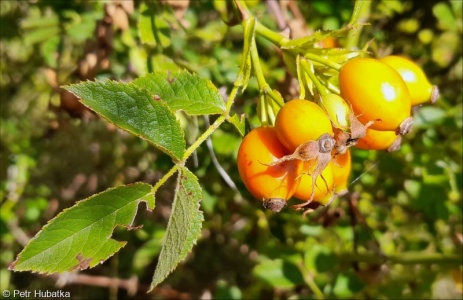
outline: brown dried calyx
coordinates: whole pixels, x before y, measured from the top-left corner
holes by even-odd
[[[297,159],[303,161],[307,161],[319,158],[322,154],[327,154],[331,157],[330,153],[335,145],[335,140],[331,135],[326,133],[322,135],[316,140],[311,140],[298,146],[292,154],[284,156],[281,158],[271,163],[267,164],[269,166],[277,165],[283,162],[292,160]]]
[[[430,101],[428,101],[432,104],[436,102],[440,97],[440,93],[438,87],[439,86],[434,85],[432,88]]]
[[[303,211],[302,216],[304,217],[308,214],[315,210],[321,206],[326,206],[329,204],[325,205],[322,205],[321,203],[314,201],[307,201],[301,204],[293,205],[292,204],[291,209],[298,211]]]
[[[267,165],[276,165],[283,162],[296,159],[303,161],[309,161],[313,160],[316,161],[315,167],[311,174],[312,180],[312,186],[315,187],[317,178],[328,165],[332,159],[331,151],[335,146],[335,139],[329,134],[323,134],[316,140],[312,140],[302,144],[295,149],[294,153],[283,157]],[[313,200],[315,188],[313,188],[310,198],[305,202],[299,205],[292,206],[293,209],[300,209],[307,206]],[[264,205],[267,209],[269,204],[264,202]],[[269,202],[271,199],[266,201]]]
[[[403,121],[402,122],[396,132],[397,135],[404,135],[410,133],[412,129],[413,125],[413,117],[410,116]]]
[[[389,152],[391,152],[399,150],[401,146],[402,139],[402,135],[399,134],[393,142],[389,147],[388,149],[385,149]]]
[[[291,206],[291,209],[299,211],[300,210],[304,211],[303,212],[303,217],[309,213],[313,211],[320,206],[329,206],[331,203],[339,194],[333,191],[331,191],[331,195],[329,201],[323,204],[317,201],[313,201],[315,187],[314,189],[313,187],[311,197],[306,201],[300,204],[294,205]],[[326,186],[327,183],[325,179],[321,173],[316,176],[315,175],[315,171],[312,175],[312,184],[314,188],[316,184],[316,177],[321,176]]]
[[[333,126],[334,138],[336,142],[335,149],[338,154],[344,154],[349,147],[356,145],[358,140],[366,136],[366,131],[371,125],[377,121],[380,121],[380,119],[373,120],[366,123],[367,124],[362,124],[355,115],[352,110],[348,116],[350,125],[349,132],[346,132]]]
[[[288,202],[281,198],[270,198],[268,199],[264,199],[263,202],[263,207],[272,211],[275,213],[277,213],[281,211],[285,206],[286,208],[287,203]]]

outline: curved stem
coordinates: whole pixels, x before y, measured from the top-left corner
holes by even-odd
[[[275,112],[273,107],[268,101],[266,97],[267,107],[267,113],[268,121],[273,127],[275,124],[276,117]]]
[[[277,46],[280,47],[289,41],[289,39],[280,34],[273,31],[262,24],[260,22],[256,21],[256,33],[268,40]]]
[[[226,103],[226,107],[224,113],[219,117],[215,121],[189,148],[185,150],[182,160],[175,164],[152,188],[151,191],[153,194],[182,166],[184,165],[186,161],[203,142],[229,117],[230,110],[235,98],[239,88],[238,86],[234,86]]]
[[[238,86],[234,86],[229,96],[227,101],[225,110],[222,115],[217,118],[214,122],[185,152],[183,156],[182,162],[184,164],[190,155],[217,129],[229,116],[230,110],[235,98],[239,88]]]
[[[156,184],[152,187],[151,192],[151,193],[155,194],[158,189],[178,170],[180,166],[179,164],[175,164]]]
[[[266,90],[265,88],[265,93],[281,108],[284,104],[283,100],[280,95],[269,87],[267,86]]]
[[[368,1],[356,0],[353,13],[351,19],[348,24],[348,26],[351,26],[364,23],[368,19],[370,12],[370,8],[373,1]],[[362,29],[364,29],[361,27],[355,30],[351,30],[348,35],[345,42],[345,48],[350,49],[354,49],[358,47],[358,43]]]
[[[256,20],[255,23],[255,27],[256,33],[265,38],[277,46],[280,47],[285,43],[289,41],[289,39],[280,34],[275,32],[272,30],[268,28]],[[235,3],[237,7],[241,14],[242,20],[247,20],[247,19],[251,14],[247,6],[245,1],[241,0],[234,0]]]
[[[255,22],[255,33],[263,37],[271,42],[277,46],[281,48],[285,44],[291,40],[280,34],[273,31],[262,24],[257,20]],[[319,63],[327,66],[338,71],[341,69],[341,65],[336,63],[317,55],[310,53],[300,53],[308,59]],[[244,9],[247,14],[250,14],[244,2],[240,0],[234,0],[240,8],[240,10]]]
[[[261,95],[262,93],[266,97],[268,96],[281,108],[284,104],[281,98],[277,93],[272,90],[266,81],[263,71],[261,67],[260,60],[257,50],[257,46],[256,45],[254,37],[251,42],[250,50],[251,62],[253,69],[254,74],[258,82],[259,87]],[[268,116],[269,110],[270,105],[265,99],[260,102],[261,107],[261,111],[260,120],[262,124],[267,124],[269,116],[271,121],[273,116],[269,115]]]
[[[255,75],[258,82],[259,87],[261,91],[262,92],[264,88],[268,85],[266,81],[261,67],[260,60],[257,50],[255,39],[252,39],[250,50],[251,60],[252,66],[254,70],[254,75]]]
[[[259,117],[261,124],[261,125],[265,126],[268,125],[268,120],[267,115],[268,117],[267,110],[267,103],[265,100],[265,95],[261,94],[259,97]]]
[[[337,71],[340,71],[342,66],[339,64],[331,61],[327,59],[312,53],[303,53],[304,57],[312,61],[317,62],[333,69]]]
[[[318,286],[317,286],[310,273],[302,264],[297,264],[297,266],[303,276],[304,281],[309,287],[315,295],[316,299],[324,299],[324,297],[323,293]]]
[[[301,99],[305,99],[306,95],[306,87],[308,87],[308,84],[306,76],[304,74],[301,69],[301,56],[299,55],[298,54],[296,58],[297,75],[299,84],[300,92],[299,98]]]

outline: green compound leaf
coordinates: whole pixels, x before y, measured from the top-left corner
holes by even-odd
[[[199,208],[202,197],[202,193],[201,188],[195,175],[185,168],[179,170],[177,181],[176,191],[171,214],[165,235],[165,238],[158,262],[151,285],[151,289],[164,280],[186,256],[196,242],[201,233],[202,221],[204,220],[203,215]]]
[[[46,225],[42,229],[28,244],[9,267],[13,271],[32,271],[41,273],[68,272],[87,269],[105,261],[124,246],[127,242],[111,239],[112,233],[116,226],[126,226],[129,230],[133,229],[132,225],[140,202],[146,202],[148,211],[154,209],[154,198],[151,193],[151,186],[144,183],[135,183],[135,184],[113,188],[92,196],[82,201],[77,202],[74,206],[63,211]]]
[[[145,75],[134,80],[132,84],[149,91],[155,99],[159,99],[166,103],[173,111],[182,110],[191,115],[222,114],[225,110],[225,103],[217,89],[210,81],[195,74],[192,74],[186,71],[176,72],[177,73],[156,72]]]
[[[82,103],[119,127],[140,137],[146,140],[175,159],[181,159],[185,150],[185,145],[184,134],[175,116],[164,102],[155,100],[149,92],[132,85],[121,82],[109,81],[102,82],[85,82],[73,85],[63,87],[81,98]]]

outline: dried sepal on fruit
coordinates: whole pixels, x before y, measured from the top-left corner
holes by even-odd
[[[328,133],[322,135],[319,139],[306,142],[298,146],[294,152],[295,153],[290,154],[266,164],[268,166],[273,166],[295,160],[305,162],[310,162],[313,166],[310,171],[310,175],[312,179],[312,187],[316,187],[316,180],[322,173],[332,160],[332,155],[331,153],[335,145],[335,139]],[[314,197],[314,192],[306,199],[306,202],[298,206],[303,207],[312,201]]]
[[[295,192],[294,197],[305,202],[300,204],[292,205],[290,209],[297,210],[303,210],[305,215],[320,205],[329,205],[335,197],[334,182],[335,177],[331,163],[326,166],[318,175],[315,170],[317,167],[316,161],[309,161],[304,164],[305,173],[301,175],[301,181]],[[319,203],[316,206],[315,203]]]
[[[294,160],[308,161],[316,159],[318,161],[324,161],[323,158],[325,156],[331,158],[331,151],[335,145],[335,141],[333,137],[329,134],[324,134],[317,140],[312,140],[299,145],[296,149],[292,154],[286,155],[272,162],[265,164],[268,166],[272,166],[277,165],[283,162]]]
[[[333,129],[335,142],[336,142],[335,147],[337,154],[344,154],[349,147],[356,145],[358,140],[366,135],[366,132],[371,125],[378,120],[370,121],[363,125],[354,114],[352,111],[349,116],[350,126],[350,130],[346,132],[340,129],[336,128]]]
[[[413,117],[409,116],[411,117],[406,118],[400,125],[396,132],[397,132],[398,135],[404,135],[409,133],[412,131],[413,123]]]
[[[280,198],[270,198],[268,199],[263,199],[263,207],[266,209],[268,209],[276,213],[281,211],[283,208],[287,206],[287,200]]]

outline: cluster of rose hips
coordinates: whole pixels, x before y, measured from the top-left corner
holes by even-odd
[[[430,84],[424,72],[413,61],[397,56],[389,56],[381,59],[365,58],[355,58],[345,62],[338,75],[339,93],[324,93],[314,101],[299,99],[288,101],[278,112],[274,126],[263,126],[251,130],[242,141],[238,154],[238,171],[245,185],[254,197],[263,201],[264,207],[278,213],[292,196],[304,202],[291,208],[300,209],[307,212],[321,205],[328,205],[335,197],[346,193],[351,169],[351,158],[349,148],[353,146],[368,150],[382,150],[393,151],[399,149],[403,135],[411,131],[413,120],[411,113],[411,107],[428,102],[434,103],[438,97],[438,88]]]

